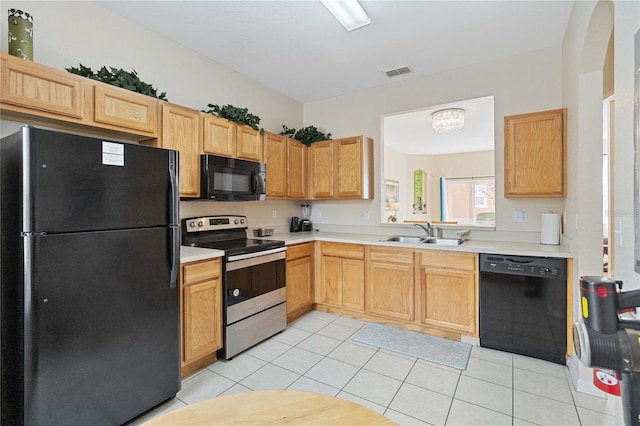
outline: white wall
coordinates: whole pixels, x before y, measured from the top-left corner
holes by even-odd
[[[640,3],[636,1],[583,1],[575,3],[563,46],[563,97],[565,105],[569,108],[568,131],[568,155],[570,160],[568,174],[568,196],[564,204],[568,215],[565,234],[574,240],[574,320],[580,316],[578,278],[585,275],[600,275],[601,256],[602,200],[601,184],[602,174],[602,115],[603,71],[607,47],[612,29],[614,30],[615,93],[613,161],[614,205],[614,221],[621,221],[623,232],[615,234],[614,278],[625,280],[625,290],[639,288],[638,277],[633,271],[633,140],[632,133],[634,69],[633,36],[640,27]],[[579,389],[586,391],[591,389],[591,370],[586,368],[573,358],[569,360],[568,364]],[[620,415],[619,397],[609,401],[615,401]]]
[[[380,194],[381,121],[381,117],[390,113],[417,109],[428,106],[491,95],[495,96],[495,156],[497,199],[496,230],[501,231],[518,231],[517,239],[528,240],[539,241],[540,214],[551,210],[561,211],[562,199],[504,199],[503,146],[503,118],[508,115],[562,108],[562,64],[561,49],[550,49],[512,57],[501,60],[401,82],[387,86],[367,90],[304,105],[304,125],[314,125],[339,137],[361,134],[374,138],[376,162],[375,179],[376,194]],[[341,202],[338,207],[329,202],[322,202],[323,214],[322,223],[358,224],[371,224],[362,220],[364,208],[372,211],[371,223],[380,219],[380,204],[378,200],[368,201]],[[529,222],[522,224],[513,222],[512,210],[528,210]],[[474,231],[476,237],[481,233]]]
[[[141,80],[153,85],[160,92],[166,92],[169,101],[198,110],[208,109],[207,104],[231,104],[241,107],[247,107],[249,111],[261,117],[260,127],[278,133],[284,124],[298,129],[302,124],[302,104],[217,63],[199,56],[186,48],[134,24],[88,1],[2,1],[3,9],[16,8],[30,13],[34,18],[34,62],[61,69],[82,64],[97,70],[104,65],[136,71]],[[292,215],[300,215],[299,203],[291,201],[259,203],[259,209],[255,203],[181,202],[181,217],[188,217],[200,214],[218,214],[237,213],[248,215],[250,227],[265,226],[277,226],[286,227]],[[18,124],[2,121],[0,130],[3,136],[14,132]],[[7,19],[1,19],[0,32],[7,35]],[[7,54],[8,44],[4,36],[1,51]],[[273,208],[277,208],[276,219],[272,219]],[[212,29],[211,37],[219,36]]]
[[[207,103],[222,104],[230,103],[245,108],[262,118],[260,125],[266,129],[279,132],[283,123],[297,128],[302,122],[302,104],[261,85],[234,71],[198,55],[184,47],[168,40],[88,1],[2,1],[3,9],[16,8],[26,11],[34,16],[34,62],[60,69],[83,64],[96,70],[104,65],[117,67],[127,70],[135,69],[142,80],[165,92],[169,101],[198,110],[207,109]],[[8,33],[7,19],[0,19],[0,30],[4,36]],[[6,53],[8,46],[3,35],[2,51]],[[219,36],[212,29],[211,37]]]

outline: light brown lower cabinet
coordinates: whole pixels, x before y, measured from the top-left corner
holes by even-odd
[[[182,334],[181,338],[182,350],[182,374],[185,375],[216,360],[216,351],[222,347],[222,283],[221,260],[219,258],[184,264],[181,268],[181,300],[182,322],[181,326]]]
[[[364,294],[365,280],[364,249],[363,245],[326,242],[320,242],[320,279],[317,299],[319,303],[351,309],[360,312],[364,312]]]
[[[439,336],[459,340],[461,334],[478,337],[478,254],[445,250],[416,250],[392,247],[326,242],[317,242],[315,253],[317,259],[316,270],[315,308],[322,310],[390,324]]]
[[[368,272],[367,293],[368,291],[366,313],[393,319],[408,321],[413,321],[415,317],[414,313],[415,273],[414,251],[380,247],[368,247],[367,268]]]
[[[477,336],[477,313],[478,295],[477,274],[478,256],[474,253],[465,253],[433,250],[421,252],[420,322],[426,325]]]
[[[291,322],[306,313],[312,310],[313,306],[313,243],[303,243],[287,247],[286,270],[286,294],[287,316],[287,322]]]

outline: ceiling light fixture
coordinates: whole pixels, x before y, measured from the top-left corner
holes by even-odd
[[[348,32],[370,24],[371,20],[356,0],[320,0],[323,4],[344,27]]]
[[[464,125],[464,110],[459,108],[450,108],[436,111],[432,113],[432,126],[435,131],[439,133],[445,133],[461,129]]]

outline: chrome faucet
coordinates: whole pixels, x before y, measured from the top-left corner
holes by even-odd
[[[413,226],[417,226],[421,227],[426,233],[428,238],[429,237],[432,237],[432,229],[431,225],[428,221],[426,222],[427,226],[426,227],[418,223],[414,223]]]

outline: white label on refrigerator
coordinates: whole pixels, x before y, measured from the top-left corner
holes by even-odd
[[[102,141],[102,165],[124,166],[125,162],[124,151],[124,144]]]

